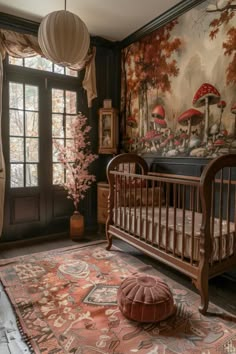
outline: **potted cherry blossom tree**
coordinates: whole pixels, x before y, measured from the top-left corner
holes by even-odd
[[[66,177],[64,182],[60,183],[68,193],[67,198],[72,200],[74,205],[74,213],[70,219],[70,237],[74,240],[78,239],[83,235],[84,229],[84,217],[79,212],[79,204],[82,199],[84,199],[86,191],[90,188],[91,184],[95,181],[95,176],[89,173],[89,166],[98,156],[91,153],[90,149],[89,134],[91,128],[87,123],[87,118],[83,115],[80,112],[72,121],[69,127],[68,131],[70,139],[70,143],[65,146],[60,144],[57,140],[54,140],[54,145],[58,152],[57,157],[58,161],[63,165],[66,172]]]

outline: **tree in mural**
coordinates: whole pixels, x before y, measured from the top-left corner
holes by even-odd
[[[171,90],[171,77],[177,76],[179,71],[176,60],[170,57],[177,52],[181,46],[181,42],[180,38],[171,38],[171,32],[178,22],[175,20],[150,34],[127,48],[123,52],[123,58],[125,57],[126,62],[124,75],[126,76],[125,80],[126,86],[126,102],[128,102],[128,97],[132,96],[132,99],[138,98],[139,109],[139,113],[143,119],[143,117],[148,118],[149,114],[148,109],[148,102],[147,91],[152,88],[166,92]],[[142,136],[150,129],[148,120],[141,119],[146,124],[140,128],[139,134]],[[129,115],[133,113],[130,111]]]
[[[211,30],[209,35],[212,40],[216,38],[216,37],[219,32],[221,26],[225,25],[229,26],[231,21],[235,15],[236,5],[234,0],[225,0],[220,2],[218,0],[215,5],[209,5],[207,9],[208,12],[220,12],[220,16],[211,21],[210,26]],[[232,56],[232,60],[229,64],[226,70],[227,74],[226,79],[227,84],[236,84],[236,27],[233,26],[228,29],[227,34],[227,39],[223,42],[222,46],[224,49],[224,56]]]

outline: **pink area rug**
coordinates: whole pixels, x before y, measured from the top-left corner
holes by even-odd
[[[78,354],[112,353],[117,354],[135,353],[142,354],[168,354],[181,353],[195,354],[236,353],[236,323],[218,316],[203,317],[198,311],[199,301],[199,295],[173,281],[129,254],[117,249],[109,252],[105,250],[105,243],[98,242],[90,245],[80,245],[2,261],[0,267],[0,278],[15,310],[22,328],[30,344],[36,353],[53,354],[71,353]],[[167,282],[173,293],[177,307],[177,313],[169,319],[156,324],[142,324],[128,320],[122,315],[117,306],[116,299],[117,290],[122,280],[137,271],[158,276]],[[211,311],[218,312],[221,310],[210,304]]]

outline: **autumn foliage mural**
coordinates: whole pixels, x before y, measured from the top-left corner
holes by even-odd
[[[123,150],[141,153],[151,152],[162,156],[175,156],[212,157],[236,150],[236,129],[235,125],[236,107],[236,2],[232,0],[207,1],[178,18],[124,49],[122,53],[122,97],[121,110],[123,126]]]

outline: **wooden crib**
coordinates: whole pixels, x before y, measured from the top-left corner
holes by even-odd
[[[200,293],[201,299],[200,312],[206,314],[209,300],[208,293],[208,279],[228,270],[236,264],[236,237],[235,233],[236,217],[236,154],[225,155],[210,161],[203,171],[200,177],[183,176],[148,172],[148,166],[144,159],[134,153],[119,154],[111,160],[107,167],[107,175],[109,183],[108,212],[106,227],[106,234],[108,243],[107,250],[112,247],[112,236],[116,236],[170,266],[190,277]]]

